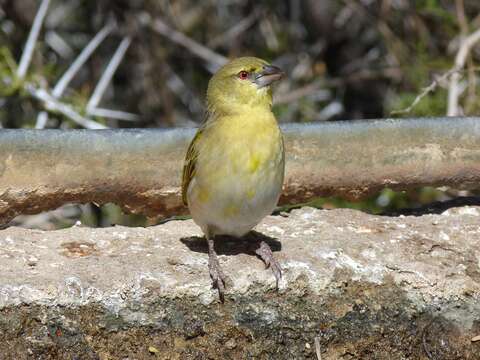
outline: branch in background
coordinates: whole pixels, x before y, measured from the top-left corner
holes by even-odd
[[[201,102],[195,95],[187,86],[181,77],[173,71],[173,69],[167,64],[165,64],[166,70],[168,77],[166,82],[166,86],[175,94],[177,95],[180,100],[189,111],[194,114],[200,114],[203,110],[203,106]]]
[[[31,29],[23,52],[20,61],[19,66],[17,70],[17,74],[18,78],[23,79],[26,74],[32,58],[34,49],[44,20],[49,6],[50,0],[43,0],[37,12]]]
[[[271,20],[269,18],[265,17],[260,21],[259,27],[260,33],[263,37],[268,48],[273,51],[278,51],[280,44],[278,36],[275,31],[274,27]]]
[[[401,77],[400,69],[397,67],[390,67],[378,71],[366,69],[357,70],[340,78],[327,78],[320,80],[322,81],[317,80],[295,89],[289,89],[282,92],[277,92],[274,97],[273,101],[274,105],[279,105],[291,103],[308,96],[315,95],[320,95],[319,98],[325,98],[324,93],[325,95],[325,88],[331,88],[345,86],[345,84],[368,80],[383,78],[392,79],[397,79]]]
[[[173,42],[184,47],[210,64],[208,68],[212,73],[225,64],[228,60],[227,58],[213,51],[207,47],[186,36],[186,35],[171,28],[162,20],[157,17],[153,22],[149,15],[145,13],[140,15],[140,20],[144,25],[148,24],[155,31],[166,37]],[[276,97],[275,104],[284,104],[319,91],[319,86],[317,83],[313,83],[283,96],[281,95]],[[234,34],[239,33],[252,24],[259,16],[257,12],[254,12],[248,17],[244,19],[244,23],[236,28]],[[213,43],[215,44],[220,42],[221,37]],[[225,34],[225,36],[232,36],[231,32],[229,35]]]
[[[460,84],[461,73],[463,72],[471,51],[474,46],[480,41],[480,28],[469,35],[467,34],[468,28],[464,11],[463,0],[457,0],[456,5],[457,15],[461,29],[460,46],[455,58],[454,67],[437,79],[436,79],[418,95],[410,106],[402,110],[391,111],[391,115],[395,115],[408,113],[427,95],[436,89],[439,84],[449,78],[448,95],[447,116],[461,116],[459,106],[459,97],[464,90]],[[469,85],[470,92],[474,91],[475,81],[473,63],[468,63]]]
[[[70,82],[76,74],[105,38],[110,34],[114,27],[113,24],[108,24],[100,30],[81,52],[78,56],[73,62],[67,70],[58,81],[53,89],[52,94],[55,97],[59,98],[63,93],[66,88]]]
[[[173,29],[167,25],[164,21],[157,17],[153,22],[148,14],[141,14],[141,20],[143,24],[148,24],[156,32],[166,37],[173,42],[184,47],[197,56],[205,60],[210,66],[207,68],[213,73],[220,67],[227,63],[228,59],[205,46],[199,43],[180,32]]]
[[[340,101],[336,100],[333,101],[327,105],[319,112],[313,117],[314,121],[325,121],[329,120],[345,111],[345,109],[343,105]]]
[[[48,113],[45,111],[40,111],[37,116],[36,122],[35,125],[35,129],[43,129],[46,127],[48,120]]]
[[[45,42],[59,55],[64,58],[70,58],[74,56],[74,51],[68,43],[54,30],[49,30],[45,35]]]
[[[425,87],[422,91],[414,100],[411,105],[404,109],[391,111],[390,116],[410,113],[417,104],[426,96],[435,90],[440,84],[448,79],[452,75],[460,70],[452,69],[438,78],[433,81],[429,86]]]
[[[294,90],[289,90],[288,92],[281,94],[276,94],[273,101],[274,105],[279,105],[286,104],[297,101],[299,99],[316,93],[320,91],[324,86],[325,88],[325,83],[320,81],[316,81]]]
[[[448,101],[447,116],[456,116],[460,114],[459,107],[459,98],[461,94],[461,91],[459,83],[460,81],[460,72],[464,67],[468,56],[471,50],[480,40],[480,29],[478,29],[466,37],[461,41],[460,47],[457,53],[454,66],[452,70],[454,70],[450,78],[450,82],[448,90]]]
[[[250,28],[255,22],[259,18],[260,12],[254,10],[251,14],[244,18],[235,25],[225,32],[215,37],[206,44],[210,47],[215,48],[224,44],[231,41]]]
[[[103,129],[107,127],[95,121],[84,117],[78,113],[69,105],[58,100],[62,95],[70,82],[79,70],[106,37],[114,28],[113,24],[108,24],[91,40],[59,80],[53,90],[51,94],[47,91],[37,87],[31,83],[26,83],[22,85],[28,93],[38,100],[44,103],[47,110],[57,111],[83,127],[91,129]],[[101,77],[87,105],[87,114],[108,117],[123,120],[132,121],[137,120],[137,115],[125,112],[106,109],[97,109],[97,106],[101,99],[112,77],[123,57],[130,43],[130,38],[125,38],[120,44]],[[18,78],[23,79],[28,69],[39,34],[49,6],[50,0],[43,0],[36,14],[26,45],[16,72]],[[45,127],[48,120],[48,113],[42,110],[37,116],[35,128],[42,129]]]
[[[100,108],[94,108],[93,110],[88,113],[91,115],[101,117],[126,121],[138,121],[138,115],[131,113],[122,111]]]
[[[467,56],[467,65],[468,71],[467,73],[468,95],[465,102],[465,112],[470,112],[470,110],[474,105],[476,101],[476,79],[473,60],[471,56]],[[469,26],[465,12],[464,0],[456,0],[455,3],[457,19],[461,30],[461,40],[463,41],[468,35],[469,30]]]
[[[114,29],[113,24],[108,24],[97,33],[96,35],[87,45],[73,62],[67,70],[58,81],[53,89],[52,94],[53,97],[58,98],[62,96],[65,89],[76,74],[105,38]],[[48,119],[48,113],[42,110],[37,117],[35,128],[38,129],[42,129],[46,126]]]
[[[26,74],[31,61],[37,40],[49,6],[50,0],[43,0],[37,12],[31,29],[21,58],[20,63],[17,69],[17,74],[18,78],[23,79]],[[40,112],[37,118],[36,124],[35,128],[44,127],[48,119],[48,116],[46,112]]]
[[[72,18],[78,16],[78,9],[82,4],[82,0],[65,0],[63,1],[55,1],[54,4],[55,6],[49,10],[48,15],[45,22],[46,26],[50,29],[61,27],[67,23],[71,22]]]
[[[468,24],[465,12],[464,4],[464,0],[456,0],[455,2],[456,12],[459,24],[461,31],[461,36],[465,38],[468,34]]]
[[[38,89],[30,84],[26,86],[27,91],[35,98],[45,103],[46,108],[53,111],[57,111],[63,115],[69,118],[76,123],[88,129],[103,129],[107,128],[107,127],[99,123],[84,117],[79,114],[74,110],[67,104],[61,102],[47,92],[43,89]]]
[[[91,114],[97,107],[103,95],[115,72],[123,58],[130,44],[131,40],[128,36],[122,40],[122,41],[115,52],[102,75],[95,89],[86,106],[87,114]]]

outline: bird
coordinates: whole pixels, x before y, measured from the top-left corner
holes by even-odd
[[[182,174],[182,202],[187,206],[194,221],[202,230],[208,245],[208,267],[213,287],[217,288],[220,300],[224,302],[225,283],[226,277],[219,263],[215,247],[215,239],[221,236],[240,238],[250,232],[263,218],[272,213],[276,206],[282,190],[285,168],[285,160],[283,136],[272,110],[272,84],[284,77],[283,70],[262,59],[254,57],[240,57],[232,60],[219,69],[209,80],[206,97],[206,113],[204,121],[197,131],[187,150]],[[274,273],[277,286],[281,276],[281,268],[267,242],[260,241],[256,253]]]

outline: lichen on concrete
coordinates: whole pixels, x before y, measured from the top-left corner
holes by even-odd
[[[228,276],[226,302],[221,304],[210,282],[207,265],[207,248],[199,230],[192,221],[172,221],[162,225],[145,228],[114,227],[93,229],[80,226],[50,232],[15,228],[0,230],[0,325],[3,357],[7,358],[64,359],[198,359],[207,358],[230,359],[245,358],[266,359],[317,358],[316,350],[326,359],[480,359],[480,343],[471,341],[480,331],[480,207],[460,207],[435,215],[387,217],[370,215],[354,210],[321,210],[303,208],[281,216],[270,216],[243,240],[224,238],[217,242],[221,265]],[[283,277],[276,291],[274,276],[253,253],[260,239],[268,240],[283,268]]]

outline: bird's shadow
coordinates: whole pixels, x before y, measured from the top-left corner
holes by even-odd
[[[281,251],[282,247],[281,242],[275,238],[268,236],[256,231],[250,231],[248,234],[240,238],[229,236],[215,236],[215,250],[218,255],[236,255],[241,254],[256,255],[255,250],[257,250],[263,240],[268,244],[273,252]],[[184,237],[179,240],[188,247],[191,251],[203,253],[208,253],[208,246],[205,237],[194,236],[190,237]]]

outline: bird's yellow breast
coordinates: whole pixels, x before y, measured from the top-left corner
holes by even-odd
[[[195,211],[220,222],[230,219],[241,224],[244,219],[246,225],[253,225],[270,212],[276,204],[283,180],[284,160],[282,135],[273,114],[269,112],[259,112],[255,115],[251,113],[247,116],[228,116],[216,119],[214,124],[205,127],[202,138],[198,140],[198,155],[195,174],[189,193],[189,206]]]
[[[254,183],[262,179],[257,176],[262,176],[265,171],[278,165],[283,155],[283,146],[281,134],[272,112],[260,112],[256,114],[251,113],[247,116],[236,115],[217,119],[215,125],[207,128],[198,145],[197,176],[206,179],[207,187],[212,189],[216,185],[220,186],[226,181],[231,182],[240,181],[246,183]]]

